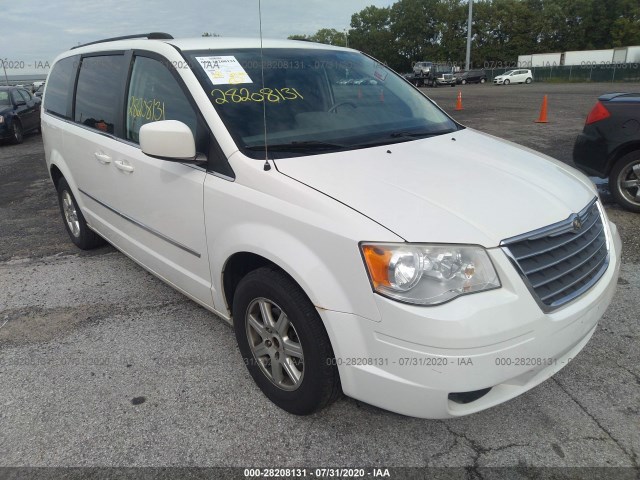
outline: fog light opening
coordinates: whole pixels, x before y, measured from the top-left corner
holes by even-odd
[[[492,387],[479,390],[466,392],[454,392],[449,394],[448,397],[449,400],[459,404],[467,404],[477,400],[481,398],[487,394],[492,388]]]

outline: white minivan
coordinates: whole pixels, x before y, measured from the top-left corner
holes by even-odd
[[[586,345],[613,296],[620,266],[621,243],[615,226],[608,219],[589,178],[561,162],[458,124],[421,92],[375,59],[354,50],[306,42],[223,38],[174,39],[166,34],[150,34],[137,38],[109,39],[66,51],[55,60],[45,88],[42,124],[46,161],[70,238],[81,249],[95,248],[105,240],[170,285],[233,325],[241,354],[253,379],[269,399],[290,413],[309,414],[333,402],[340,393],[401,414],[432,418],[460,416],[495,406],[530,389],[563,368]],[[366,77],[376,82],[349,82]]]

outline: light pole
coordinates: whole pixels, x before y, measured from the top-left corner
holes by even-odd
[[[348,33],[347,28],[344,29],[345,39],[345,46],[347,49],[349,45],[348,44]]]
[[[470,66],[470,56],[471,48],[472,26],[472,10],[473,0],[469,0],[468,24],[467,40],[466,53],[466,63],[465,70],[469,72]]]
[[[5,60],[2,60],[2,64],[4,72],[5,79],[7,87],[8,86],[9,86],[8,76],[7,75],[5,63]]]

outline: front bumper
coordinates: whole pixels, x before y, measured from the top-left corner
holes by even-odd
[[[504,79],[494,79],[493,82],[494,84],[498,84],[499,85],[504,83]]]
[[[454,85],[456,84],[456,80],[454,79],[448,80],[437,78],[435,80],[438,85]]]
[[[6,118],[3,123],[0,123],[0,139],[6,139],[12,137],[13,133],[9,127],[7,120]]]
[[[444,305],[424,307],[403,304],[375,295],[382,321],[376,322],[355,315],[325,310],[320,311],[331,339],[344,393],[354,398],[400,414],[425,418],[449,418],[477,412],[506,401],[534,387],[568,364],[587,343],[614,295],[620,266],[621,243],[615,225],[611,224],[610,265],[602,278],[582,296],[558,310],[544,314],[501,249],[488,250],[502,281],[501,289],[461,297]],[[491,389],[479,398],[462,403],[458,394]]]

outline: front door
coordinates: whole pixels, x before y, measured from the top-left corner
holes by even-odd
[[[91,214],[89,221],[112,243],[163,279],[201,303],[212,306],[211,281],[205,235],[203,201],[203,188],[206,172],[204,166],[156,159],[143,154],[139,145],[139,129],[145,123],[162,120],[179,120],[191,127],[198,142],[198,150],[206,153],[208,135],[203,123],[177,79],[160,60],[144,56],[128,56],[123,76],[118,75],[123,88],[109,97],[103,94],[107,84],[105,77],[113,74],[113,67],[99,57],[92,57],[95,64],[92,69],[86,69],[88,59],[83,59],[77,89],[75,116],[90,123],[89,129],[84,128],[84,158],[89,174],[84,174],[78,186],[87,209]],[[111,102],[97,109],[107,110],[116,104],[116,126],[112,129],[107,119],[109,115],[96,111],[96,105],[110,97]],[[122,80],[130,70],[130,79],[126,86]],[[89,73],[83,82],[83,69]]]

